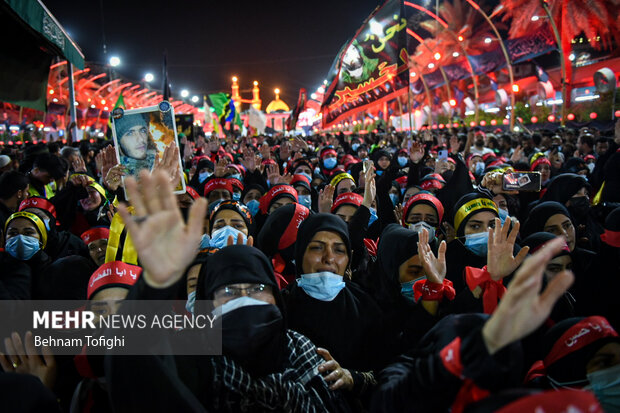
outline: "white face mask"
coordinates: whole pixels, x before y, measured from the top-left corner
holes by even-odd
[[[421,234],[422,230],[425,229],[428,231],[429,237],[429,241],[433,240],[435,236],[435,228],[430,225],[424,221],[421,221],[414,224],[409,224],[408,228],[411,230],[415,231],[419,234]]]
[[[220,317],[227,313],[243,307],[249,306],[266,305],[270,305],[270,303],[247,296],[243,296],[231,300],[227,302],[222,305],[217,307],[213,310],[212,314]]]

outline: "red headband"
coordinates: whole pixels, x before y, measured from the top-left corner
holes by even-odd
[[[194,200],[198,199],[200,196],[195,189],[189,186],[186,186],[186,190],[187,194],[191,196]]]
[[[357,193],[347,192],[349,193],[344,193],[337,196],[335,200],[331,209],[331,212],[334,213],[340,206],[345,205],[352,205],[356,207],[359,207],[363,201],[363,196]]]
[[[110,231],[109,228],[103,227],[97,227],[88,230],[81,234],[81,238],[86,245],[92,242],[102,239],[108,239]]]
[[[548,355],[544,359],[544,366],[547,368],[557,361],[568,355],[581,349],[590,344],[607,337],[618,337],[617,333],[604,317],[598,316],[592,316],[582,320],[570,328],[556,341]]]
[[[232,194],[233,191],[233,187],[230,179],[221,178],[217,178],[211,180],[206,183],[204,190],[204,195],[206,198],[211,191],[218,189],[228,190],[227,191]]]
[[[421,202],[430,203],[434,207],[437,212],[438,216],[438,222],[441,222],[444,214],[444,208],[442,204],[439,199],[434,196],[430,194],[424,193],[418,193],[410,198],[406,204],[403,211],[403,225],[406,225],[405,222],[407,218],[410,208],[412,208],[414,204]]]
[[[300,174],[295,174],[292,179],[290,183],[291,186],[293,186],[297,183],[300,182],[306,184],[308,189],[310,188],[310,181],[307,176]]]
[[[539,157],[539,158],[535,160],[531,167],[531,171],[534,171],[538,165],[545,164],[551,167],[551,163],[550,162],[547,158],[543,157]]]
[[[445,180],[443,180],[439,174],[432,174],[421,183],[420,186],[423,190],[427,190],[431,188],[440,189],[445,185]]]
[[[310,210],[304,206],[300,204],[295,204],[295,210],[293,216],[280,240],[278,244],[278,248],[280,251],[285,249],[292,245],[296,241],[299,227],[304,220],[309,216]]]
[[[259,205],[259,209],[264,215],[268,215],[268,210],[271,204],[275,198],[284,195],[288,195],[293,198],[294,202],[298,202],[297,192],[292,186],[284,184],[280,184],[272,187],[269,191],[260,198]]]
[[[19,206],[18,211],[22,211],[28,208],[35,208],[44,210],[48,212],[57,220],[56,210],[54,206],[51,202],[44,198],[36,197],[32,197],[23,200]]]
[[[321,153],[321,159],[325,158],[326,156],[331,154],[335,156],[337,156],[337,152],[333,149],[328,149]]]
[[[135,284],[142,271],[140,267],[122,262],[123,261],[113,261],[104,264],[97,269],[92,275],[89,281],[87,292],[87,299],[91,299],[94,294],[102,289],[117,286],[128,288]]]
[[[244,187],[243,183],[239,180],[235,178],[228,178],[228,179],[231,183],[232,187],[235,188],[240,189],[242,192],[244,188]]]
[[[620,248],[620,231],[614,231],[608,230],[606,229],[602,235],[601,233],[600,239],[605,243],[611,246],[618,248]]]

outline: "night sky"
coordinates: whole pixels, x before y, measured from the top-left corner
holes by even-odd
[[[309,2],[297,0],[224,1],[198,0],[175,1],[91,0],[42,0],[82,49],[88,62],[103,63],[106,59],[103,53],[103,32],[106,40],[107,56],[118,55],[123,64],[116,70],[131,80],[138,81],[149,71],[155,75],[154,88],[162,88],[161,72],[164,50],[168,51],[168,70],[173,96],[178,98],[181,89],[187,88],[192,95],[230,90],[231,76],[239,76],[241,93],[244,98],[251,97],[250,89],[254,80],[259,80],[264,108],[273,98],[273,88],[280,87],[282,97],[291,107],[295,104],[299,88],[306,87],[310,93],[321,84],[338,50],[355,32],[367,16],[380,4],[380,0],[322,0]],[[102,18],[100,1],[103,5],[103,25]]]

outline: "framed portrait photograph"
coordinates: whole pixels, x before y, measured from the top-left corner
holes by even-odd
[[[144,169],[152,171],[156,158],[162,159],[166,148],[175,143],[179,148],[174,111],[173,107],[166,100],[155,106],[126,110],[115,109],[112,118],[112,132],[117,158],[120,164],[124,166],[127,176],[133,176],[137,178],[140,171]],[[175,193],[185,193],[185,181],[181,178],[175,187]],[[182,177],[182,163],[179,155],[178,160],[178,168]]]

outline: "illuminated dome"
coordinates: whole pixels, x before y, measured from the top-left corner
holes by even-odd
[[[290,110],[288,105],[282,100],[280,99],[279,94],[279,89],[275,89],[276,98],[272,101],[270,102],[266,109],[266,113],[282,112],[286,112]]]

